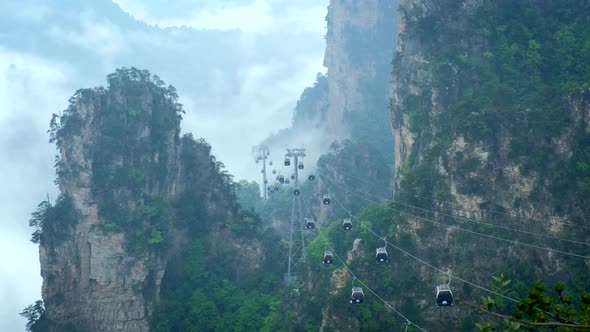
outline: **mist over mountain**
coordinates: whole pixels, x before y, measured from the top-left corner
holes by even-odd
[[[129,0],[67,2],[29,1],[0,4],[0,123],[3,158],[1,208],[6,219],[0,226],[0,330],[43,332],[80,331],[470,331],[590,331],[590,15],[590,3],[583,0],[564,2],[468,0],[328,0],[324,2],[276,0],[191,1]]]
[[[5,220],[0,227],[2,254],[0,280],[4,286],[0,291],[0,331],[22,330],[23,323],[17,312],[40,296],[37,250],[26,241],[28,231],[26,224],[32,207],[47,196],[54,200],[58,196],[53,182],[55,149],[47,143],[46,131],[52,113],[57,113],[66,108],[68,99],[79,87],[101,85],[107,74],[122,66],[148,68],[176,87],[187,112],[182,130],[205,138],[214,145],[213,152],[236,177],[252,178],[258,174],[243,160],[250,160],[250,148],[271,132],[290,125],[292,116],[291,111],[303,88],[312,83],[318,70],[322,72],[323,30],[326,3],[314,3],[312,13],[320,5],[319,21],[315,29],[308,25],[303,30],[290,33],[270,22],[264,30],[252,31],[239,23],[231,26],[207,27],[175,27],[173,22],[165,28],[126,12],[112,1],[7,1],[0,3],[0,121],[3,158],[1,178],[5,186],[1,206]],[[187,12],[187,7],[169,7],[162,2],[142,3],[142,7],[159,14],[158,19],[175,18]],[[268,16],[266,5],[252,8],[248,13],[251,20]],[[292,12],[283,12],[284,22],[297,19]],[[299,10],[304,11],[310,7],[298,5]],[[309,17],[306,12],[296,17]]]

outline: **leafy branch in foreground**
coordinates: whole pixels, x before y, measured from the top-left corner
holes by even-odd
[[[501,330],[514,331],[531,330],[535,328],[541,328],[545,330],[566,331],[573,331],[581,329],[590,329],[590,293],[581,293],[578,299],[565,293],[565,284],[557,283],[554,288],[557,297],[548,296],[544,294],[545,286],[542,282],[536,282],[528,292],[527,297],[519,301],[511,316],[495,311],[502,307],[497,300],[489,296],[482,297],[482,305],[466,303],[468,305],[481,312],[494,318],[483,323],[476,324],[481,331],[492,331]],[[511,280],[504,280],[504,275],[494,277],[493,290],[502,293],[506,293]]]

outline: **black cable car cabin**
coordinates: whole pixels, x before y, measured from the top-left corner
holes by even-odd
[[[297,196],[297,195],[301,195],[299,194],[301,193],[299,188],[295,188],[293,191],[293,194]]]
[[[286,184],[290,184],[290,180],[289,179],[285,179],[284,182]]]
[[[315,226],[315,221],[313,219],[309,218],[305,218],[305,228],[308,229],[313,229]]]
[[[311,174],[308,176],[308,180],[312,181],[315,180],[315,175]]]
[[[298,165],[298,169],[303,170],[304,169],[304,165],[303,162],[299,162]]]
[[[323,264],[327,264],[328,265],[333,263],[333,255],[332,251],[326,250],[324,253],[323,260]]]
[[[376,249],[376,261],[379,263],[384,263],[388,262],[388,255],[385,247],[380,247]]]
[[[351,230],[352,228],[352,220],[349,218],[345,218],[343,221],[343,229],[346,230]]]
[[[331,201],[330,197],[328,196],[330,195],[324,195],[322,201],[324,205],[330,205]]]
[[[290,178],[292,179],[290,180],[295,180],[295,176],[293,173]]]
[[[272,171],[272,174],[276,174],[276,170],[274,168]]]
[[[277,177],[277,181],[278,179],[279,183],[284,184],[285,181],[284,176],[280,175],[278,176]]]
[[[350,300],[351,305],[352,304],[359,304],[363,303],[364,299],[364,294],[362,288],[363,287],[352,287],[352,292]]]
[[[275,185],[274,187],[274,191],[278,191],[279,189],[279,187]]]
[[[452,292],[449,285],[445,284],[436,287],[436,301],[438,306],[450,306],[454,305]]]
[[[272,166],[273,164],[273,162],[271,160],[269,163],[269,166]]]
[[[290,166],[291,163],[289,158],[285,158],[284,163],[285,166]]]

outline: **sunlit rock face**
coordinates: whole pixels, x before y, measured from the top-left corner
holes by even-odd
[[[58,143],[60,150],[57,181],[63,194],[71,198],[78,218],[61,239],[57,239],[48,231],[43,235],[40,247],[41,272],[43,279],[43,296],[46,307],[46,318],[55,323],[53,330],[57,331],[72,328],[94,331],[149,331],[148,321],[159,293],[159,284],[164,273],[165,263],[160,254],[152,250],[134,253],[126,249],[125,235],[121,232],[105,231],[103,225],[108,222],[99,211],[102,202],[96,198],[98,176],[95,172],[96,163],[108,164],[105,169],[115,171],[124,168],[133,162],[122,151],[138,151],[142,145],[149,145],[151,127],[149,123],[160,97],[147,90],[139,92],[142,114],[128,121],[136,121],[139,125],[126,127],[118,138],[136,138],[126,142],[131,145],[112,155],[110,160],[100,160],[97,151],[107,139],[112,139],[103,124],[112,114],[114,109],[125,110],[132,108],[128,91],[113,87],[107,90],[103,89],[87,90],[79,92],[67,113],[71,117],[62,126],[58,135]],[[160,182],[152,182],[151,193],[172,199],[183,187],[178,177],[171,176]],[[175,143],[174,131],[163,143],[172,148],[172,153],[165,159],[166,170],[173,175],[179,173],[181,146]],[[141,204],[141,200],[129,192],[121,182],[117,187],[108,188],[117,198],[119,203],[132,209]],[[151,156],[135,156],[139,158],[162,158],[155,153]]]
[[[203,141],[196,141],[190,135],[179,137],[181,109],[174,88],[165,86],[161,80],[145,71],[121,69],[108,77],[108,88],[78,90],[70,101],[70,106],[52,126],[52,136],[58,145],[57,179],[62,195],[71,201],[71,210],[67,213],[76,217],[67,224],[53,222],[44,226],[40,241],[40,256],[45,314],[38,326],[46,326],[48,331],[148,331],[160,296],[160,288],[170,257],[176,256],[195,234],[196,229],[220,240],[212,241],[208,251],[213,257],[237,250],[236,261],[249,264],[228,264],[227,269],[238,276],[260,269],[264,261],[264,251],[260,242],[235,238],[228,226],[236,219],[236,203],[231,195],[228,177],[222,173],[210,152],[211,147]]]

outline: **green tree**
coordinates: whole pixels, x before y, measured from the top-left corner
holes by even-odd
[[[42,300],[37,300],[35,303],[28,306],[19,314],[27,319],[26,328],[27,331],[32,331],[32,327],[40,320],[43,315],[45,311],[44,305]]]

